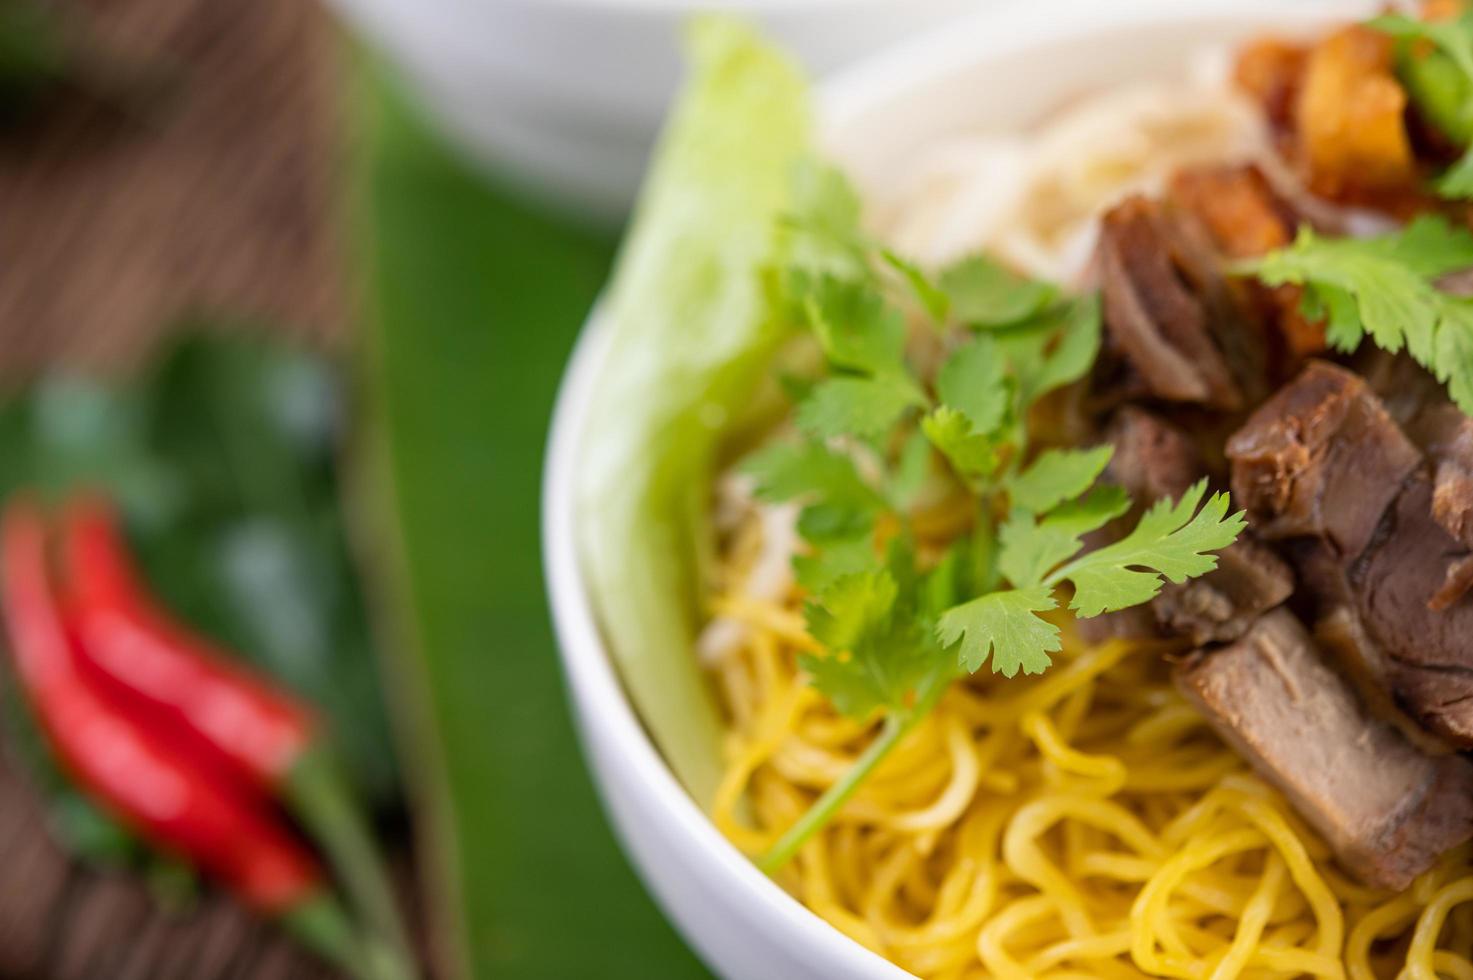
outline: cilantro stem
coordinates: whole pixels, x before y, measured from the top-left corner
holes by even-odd
[[[933,674],[917,691],[917,701],[909,708],[902,711],[893,710],[886,714],[880,732],[839,781],[830,786],[813,804],[755,863],[767,874],[773,874],[791,860],[812,835],[824,827],[853,795],[878,765],[911,730],[932,711],[951,682],[951,673]]]

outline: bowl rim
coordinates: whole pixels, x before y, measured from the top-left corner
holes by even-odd
[[[630,771],[629,787],[651,798],[669,820],[664,831],[680,835],[686,850],[696,850],[709,860],[702,873],[714,876],[743,906],[760,912],[763,931],[815,951],[843,975],[861,980],[899,980],[913,975],[840,932],[775,883],[723,836],[670,770],[637,716],[606,649],[578,566],[574,480],[578,445],[597,369],[606,349],[603,306],[596,302],[581,330],[557,392],[545,455],[542,491],[542,531],[546,585],[565,678],[586,756],[592,740],[619,756]],[[1143,0],[1107,6],[1085,0],[1061,0],[1056,9],[1078,15],[1040,18],[1030,4],[1013,3],[985,10],[898,44],[840,71],[816,88],[815,107],[820,145],[898,89],[920,87],[952,71],[1043,44],[1063,43],[1099,31],[1168,20],[1183,26],[1209,27],[1214,21],[1261,22],[1264,29],[1290,30],[1352,19],[1373,5],[1365,0],[1310,0],[1287,9],[1268,0]]]

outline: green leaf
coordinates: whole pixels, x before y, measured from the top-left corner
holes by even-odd
[[[858,194],[841,170],[810,155],[803,155],[794,164],[791,182],[792,205],[780,224],[789,233],[784,237],[782,261],[788,268],[843,279],[862,279],[868,276],[866,248],[860,225],[862,206]]]
[[[808,324],[817,337],[827,358],[834,367],[870,375],[889,375],[904,372],[905,325],[902,313],[886,303],[883,295],[869,284],[825,276],[810,282],[803,297],[803,306]]]
[[[943,326],[950,310],[950,298],[919,266],[887,248],[880,251],[882,261],[896,271],[910,288],[923,309],[936,327]]]
[[[980,434],[991,434],[1001,426],[1007,414],[1012,392],[1007,376],[1007,364],[993,339],[984,335],[973,339],[956,350],[938,370],[936,382],[937,394],[942,404],[965,415],[973,430]]]
[[[1192,487],[1175,504],[1168,499],[1159,500],[1144,515],[1133,531],[1120,541],[1082,556],[1047,577],[1049,586],[1067,580],[1074,584],[1075,593],[1070,606],[1084,618],[1146,602],[1159,592],[1163,577],[1177,584],[1216,567],[1217,559],[1214,552],[1230,545],[1246,525],[1242,512],[1228,516],[1229,496],[1218,492],[1197,509],[1207,488],[1205,479]]]
[[[1296,284],[1306,286],[1306,309],[1327,315],[1327,338],[1339,349],[1352,350],[1366,334],[1381,348],[1394,352],[1405,348],[1418,362],[1445,380],[1465,375],[1467,361],[1455,359],[1463,346],[1461,335],[1444,339],[1443,333],[1465,331],[1462,308],[1468,301],[1439,292],[1433,280],[1446,273],[1473,266],[1473,233],[1436,216],[1421,216],[1399,232],[1371,239],[1323,239],[1304,227],[1292,245],[1240,266],[1269,285]],[[1465,412],[1473,413],[1473,400],[1466,397],[1466,386],[1460,383],[1455,399]]]
[[[887,493],[895,510],[902,511],[909,509],[925,486],[932,472],[932,447],[925,433],[918,427],[906,438],[897,461],[891,473]]]
[[[1401,14],[1388,14],[1369,19],[1367,26],[1403,40],[1423,39],[1431,42],[1449,56],[1466,80],[1473,83],[1473,15],[1465,13],[1452,20],[1417,20]]]
[[[1443,321],[1438,332],[1435,375],[1447,385],[1450,397],[1468,414],[1473,414],[1473,299],[1449,300],[1445,308]]]
[[[1028,279],[1011,272],[984,255],[975,255],[962,260],[943,271],[940,277],[939,290],[948,298],[951,313],[965,324],[984,329],[1015,324],[1038,315],[1058,299],[1058,290],[1053,284]]]
[[[1467,143],[1473,136],[1473,47],[1473,15],[1466,11],[1453,20],[1418,20],[1398,14],[1386,15],[1369,20],[1369,25],[1402,40],[1398,52],[1398,71],[1422,114],[1447,135],[1459,143]],[[1473,160],[1466,156],[1434,183],[1438,192],[1449,199],[1473,197]],[[1436,49],[1428,52],[1406,43],[1412,41],[1430,42]]]
[[[850,505],[867,509],[878,509],[884,507],[884,499],[861,476],[852,458],[812,442],[781,441],[772,443],[754,452],[741,463],[740,471],[755,478],[757,498],[772,502],[800,499]]]
[[[922,431],[963,479],[976,480],[986,477],[996,469],[998,462],[997,445],[988,435],[977,433],[966,415],[948,406],[943,406],[934,410],[922,419]]]
[[[1057,389],[1080,379],[1090,370],[1097,356],[1102,334],[1101,312],[1098,297],[1090,294],[1051,310],[1032,323],[993,334],[1016,380],[1019,416],[1040,398]]]
[[[796,421],[800,429],[813,438],[822,439],[851,435],[868,442],[888,433],[906,410],[924,403],[924,395],[906,378],[889,376],[877,378],[841,377],[822,380],[798,407]]]
[[[1457,162],[1437,179],[1435,185],[1440,195],[1448,198],[1459,199],[1473,198],[1473,149],[1468,149]]]
[[[823,546],[811,554],[795,555],[792,563],[798,583],[812,594],[822,594],[842,578],[881,569],[883,565],[875,549],[872,534],[862,533],[851,537],[830,537],[823,541]]]
[[[699,19],[688,36],[693,70],[661,137],[606,297],[606,349],[589,404],[577,473],[578,550],[591,602],[626,688],[642,720],[681,780],[699,801],[708,801],[720,778],[720,720],[711,690],[689,652],[699,612],[701,569],[697,559],[705,539],[709,484],[719,444],[733,432],[783,335],[764,273],[782,262],[778,218],[792,206],[792,167],[809,151],[811,131],[806,82],[792,61],[734,20]]]
[[[1062,502],[1077,497],[1092,486],[1113,455],[1113,449],[1109,444],[1087,449],[1051,449],[1044,452],[1011,480],[1010,485],[1013,506],[1034,513],[1040,513],[1050,510]]]
[[[843,713],[862,720],[878,709],[902,710],[920,683],[946,667],[946,657],[909,612],[914,609],[914,600],[904,597],[891,570],[882,569],[839,578],[815,601],[804,610],[811,635],[825,647],[825,654],[801,656],[799,665],[810,674],[815,686]]]
[[[367,466],[352,488],[369,569],[376,574],[374,613],[385,631],[383,676],[394,678],[403,750],[425,808],[416,820],[425,875],[451,885],[439,898],[433,931],[447,971],[454,976],[693,980],[711,977],[650,900],[609,831],[572,728],[541,578],[537,501],[548,425],[563,365],[608,273],[614,244],[607,233],[536,209],[518,195],[492,185],[439,137],[387,70],[355,55],[342,93],[345,109],[359,109],[349,153],[356,201],[351,242],[362,261],[352,279],[365,290],[353,347],[369,424],[351,456]],[[568,922],[579,921],[579,942],[568,942]]]
[[[898,593],[896,582],[888,570],[882,568],[871,572],[850,575],[839,579],[816,601],[809,602],[805,608],[805,618],[810,636],[834,653],[850,651],[879,626],[887,623],[894,608]]]
[[[964,670],[975,673],[991,656],[993,671],[1012,678],[1020,668],[1027,674],[1041,673],[1052,663],[1048,654],[1061,649],[1058,628],[1036,614],[1055,608],[1056,603],[1048,587],[1035,586],[990,593],[950,610],[941,617],[937,631],[941,643],[948,648],[960,642],[959,661]]]
[[[1125,513],[1130,507],[1129,495],[1117,485],[1095,487],[1087,496],[1058,507],[1041,520],[1025,510],[1016,510],[1001,529],[999,568],[1013,586],[1029,586],[1041,583],[1052,569],[1076,554],[1082,546],[1082,536]]]

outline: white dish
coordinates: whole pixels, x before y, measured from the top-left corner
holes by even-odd
[[[632,709],[601,641],[577,567],[572,477],[590,389],[603,353],[598,311],[593,312],[563,383],[554,419],[544,484],[544,544],[550,597],[576,720],[597,782],[625,849],[666,913],[716,973],[737,980],[892,980],[910,975],[838,933],[762,874],[715,829],[666,767]],[[863,187],[878,187],[895,174],[908,148],[930,140],[977,130],[1005,130],[1025,124],[1081,92],[1129,79],[1186,71],[1188,58],[1206,44],[1231,44],[1263,31],[1295,32],[1364,12],[1365,4],[1305,5],[1296,7],[1240,2],[1211,4],[1053,5],[1047,18],[1022,8],[989,14],[893,50],[833,80],[819,92],[820,119],[827,147]]]
[[[814,73],[826,73],[892,41],[997,0],[331,0],[344,17],[397,64],[427,113],[474,159],[571,211],[600,220],[621,217],[638,187],[650,147],[680,74],[678,36],[683,22],[698,9],[728,10],[752,18],[771,36],[790,47]]]

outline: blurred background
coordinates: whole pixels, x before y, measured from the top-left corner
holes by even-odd
[[[618,234],[679,71],[677,34],[694,6],[677,0],[338,0],[336,9],[296,0],[0,0],[0,491],[61,503],[85,488],[112,501],[151,601],[268,687],[311,707],[352,809],[373,828],[422,972],[439,977],[670,978],[706,975],[642,892],[606,827],[569,726],[543,594],[536,507],[547,418],[565,358],[612,262]],[[11,649],[0,670],[0,978],[286,978],[342,975],[281,922],[249,910],[240,890],[119,815],[115,799],[77,777],[47,706]],[[945,22],[981,0],[753,0],[730,4],[760,21],[821,76],[900,36]],[[301,799],[286,782],[239,790],[285,821]],[[151,731],[155,720],[135,710],[126,723]]]

